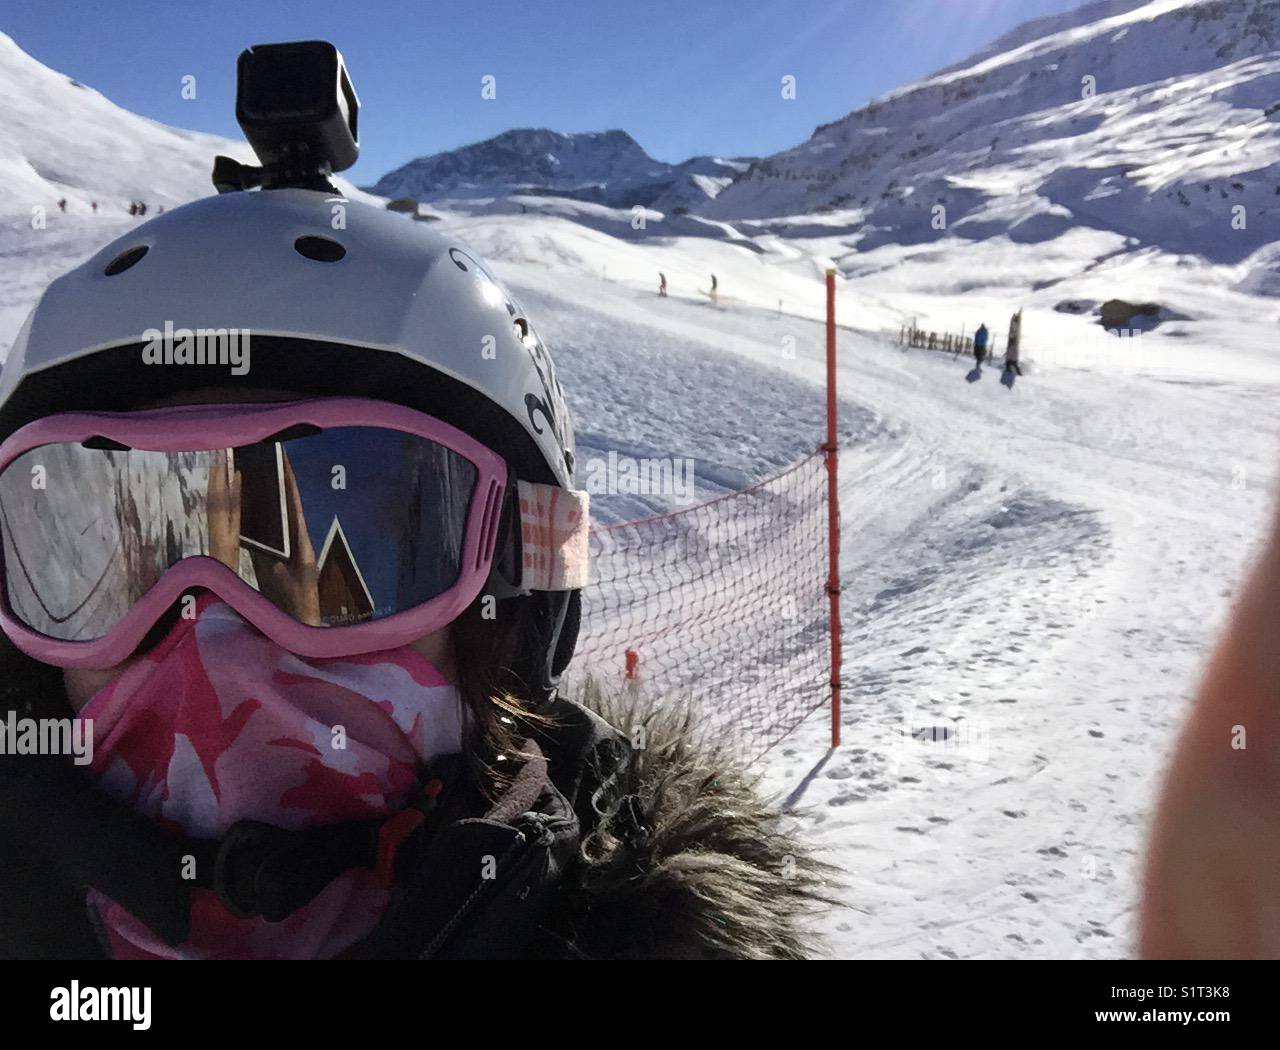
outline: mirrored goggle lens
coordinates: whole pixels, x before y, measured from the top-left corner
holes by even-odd
[[[214,556],[280,610],[311,626],[346,626],[375,620],[416,607],[447,591],[459,579],[469,506],[476,486],[477,468],[460,454],[427,439],[377,427],[306,428],[297,435],[232,449],[183,452],[138,451],[103,441],[44,445],[20,455],[0,473],[0,524],[6,593],[11,612],[31,629],[60,640],[94,640],[106,634],[165,571],[186,557]]]

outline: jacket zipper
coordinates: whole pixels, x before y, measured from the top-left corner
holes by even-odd
[[[496,878],[492,880],[482,880],[451,917],[440,929],[418,956],[418,960],[427,960],[432,956],[472,909],[483,894],[500,880]],[[523,832],[517,832],[516,836],[500,857],[498,863],[499,871],[508,857],[526,843],[526,837]]]

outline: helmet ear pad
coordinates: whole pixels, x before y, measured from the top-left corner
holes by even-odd
[[[568,592],[564,617],[557,640],[550,667],[551,678],[556,681],[569,664],[574,653],[580,629],[581,613],[581,590]]]
[[[486,587],[487,592],[496,594],[517,609],[521,624],[518,655],[513,662],[518,679],[527,686],[530,699],[538,704],[555,692],[559,678],[572,659],[580,629],[581,609],[581,590],[516,594],[522,561],[520,515],[515,485],[508,485],[493,565]]]
[[[553,700],[562,674],[574,654],[580,623],[580,591],[531,592],[500,600],[497,618],[486,607],[487,595],[481,595],[451,624],[459,678],[485,691],[510,692],[535,711]]]
[[[551,701],[559,684],[559,677],[572,658],[580,625],[580,591],[561,591],[557,592],[536,592],[514,600],[530,603],[524,622],[525,630],[515,670],[522,681],[527,684],[529,701],[536,707]]]

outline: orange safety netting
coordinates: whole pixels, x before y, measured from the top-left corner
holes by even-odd
[[[593,528],[591,535],[592,582],[583,591],[582,627],[570,676],[590,673],[610,685],[630,680],[656,697],[690,697],[702,727],[736,748],[745,758],[757,758],[791,732],[810,712],[830,699],[827,481],[821,451],[749,488],[667,514]]]

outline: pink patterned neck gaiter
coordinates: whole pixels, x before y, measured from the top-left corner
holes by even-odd
[[[304,659],[281,650],[212,596],[204,596],[194,619],[180,620],[162,642],[93,697],[80,716],[94,721],[95,747],[91,769],[104,791],[151,819],[197,838],[220,838],[238,821],[249,819],[292,830],[389,815],[407,806],[427,764],[437,756],[461,752],[463,715],[459,695],[428,660],[411,648],[333,659]],[[92,889],[88,897],[115,958],[327,958],[339,954],[372,931],[386,909],[389,893],[372,870],[357,868],[343,873],[305,906],[281,922],[237,918],[225,909],[212,890],[193,888],[190,939],[175,948],[165,944],[121,906]]]

